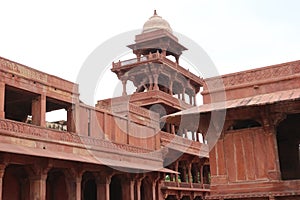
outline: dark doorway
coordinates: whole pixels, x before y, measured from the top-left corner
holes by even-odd
[[[141,185],[141,200],[152,200],[152,185],[150,179],[147,177],[146,177],[142,180]]]
[[[110,200],[122,200],[122,193],[121,178],[116,175],[117,176],[113,176],[111,180],[110,187]]]
[[[97,187],[94,175],[93,174],[89,172],[85,172],[83,175],[82,182],[83,200],[97,200]]]
[[[28,200],[30,199],[29,186],[29,182],[27,174],[23,166],[21,165],[10,165],[6,167],[3,179],[2,198],[4,200],[17,200],[21,199],[24,200]]]
[[[61,170],[57,169],[53,169],[48,172],[48,176],[46,182],[46,200],[64,200],[68,199],[68,192],[66,184],[66,179],[64,174]]]
[[[280,123],[277,128],[277,141],[279,158],[281,173],[282,180],[287,180],[300,179],[300,125],[299,127],[300,119],[300,114],[294,114],[286,116],[288,117]]]

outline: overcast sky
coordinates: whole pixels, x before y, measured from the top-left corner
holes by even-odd
[[[112,37],[123,32],[142,28],[143,24],[153,15],[153,9],[157,10],[158,14],[169,22],[173,30],[185,35],[194,41],[204,49],[212,60],[221,74],[286,62],[300,59],[300,0],[224,0],[170,1],[164,0],[158,1],[152,0],[118,1],[114,0],[100,1],[50,0],[52,1],[30,0],[22,1],[10,0],[4,1],[0,2],[0,56],[4,57],[9,59],[74,82],[83,63],[93,50]]]

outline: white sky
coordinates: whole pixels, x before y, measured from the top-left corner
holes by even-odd
[[[228,0],[166,1],[150,0],[118,1],[114,0],[102,1],[53,0],[49,1],[34,0],[18,1],[14,0],[0,1],[0,56],[4,57],[9,59],[74,82],[81,67],[85,60],[96,47],[117,34],[135,29],[140,29],[156,9],[159,15],[168,21],[174,31],[181,33],[193,40],[205,50],[213,61],[221,74],[286,62],[300,59],[300,11],[300,0]]]

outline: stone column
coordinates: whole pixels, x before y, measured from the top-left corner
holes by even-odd
[[[155,200],[156,198],[156,184],[157,180],[153,180],[152,183],[152,199]]]
[[[182,100],[185,101],[185,87],[183,85],[182,96]]]
[[[153,90],[159,90],[158,81],[158,76],[160,75],[156,74],[153,74],[154,84]]]
[[[67,131],[70,132],[74,132],[75,134],[76,130],[76,112],[77,108],[76,110],[76,105],[72,105],[68,108],[67,109]]]
[[[36,175],[29,177],[30,183],[30,199],[33,200],[46,200],[46,184],[47,174],[41,173],[42,174]]]
[[[0,164],[0,200],[2,200],[2,195],[3,183],[3,179],[5,171],[6,165],[4,164]]]
[[[136,182],[136,200],[141,200],[141,192],[140,194],[141,187],[141,183],[142,179],[137,179]]]
[[[32,124],[39,126],[45,127],[46,123],[45,117],[46,111],[46,96],[43,94],[41,94],[41,95],[37,97],[32,100]]]
[[[121,80],[122,82],[123,89],[122,96],[126,96],[127,94],[126,88],[127,80],[128,79],[124,78]]]
[[[153,80],[151,75],[148,75],[149,82],[149,86],[148,91],[154,90],[153,89]]]
[[[172,77],[170,77],[169,84],[169,94],[172,95],[173,95],[173,82]]]
[[[110,189],[111,175],[101,175],[103,176],[97,175],[96,179],[97,189],[97,200],[109,200],[110,198]]]
[[[5,112],[4,108],[5,104],[5,83],[1,82],[0,85],[0,118],[4,118],[3,119],[5,118]]]
[[[125,200],[133,200],[134,198],[134,179],[130,177],[127,177],[129,178],[123,180],[122,183],[122,199]]]
[[[78,176],[76,179],[76,200],[81,200],[81,188],[82,176]]]
[[[174,136],[175,134],[175,125],[172,124],[171,127],[171,132]]]
[[[188,163],[187,170],[188,168],[188,182],[191,183],[192,183],[192,177],[193,179],[192,175],[192,171],[191,173],[192,169],[192,163]]]
[[[196,97],[196,93],[194,96],[194,106],[197,106]]]

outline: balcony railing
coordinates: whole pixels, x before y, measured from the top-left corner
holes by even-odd
[[[146,153],[150,155],[155,154],[150,150],[125,144],[116,143],[99,138],[84,136],[69,132],[63,131],[59,131],[52,129],[33,125],[15,121],[4,119],[0,119],[0,135],[4,135],[21,138],[25,138],[35,140],[39,140],[48,142],[67,143],[70,145],[79,146],[83,145],[86,149],[88,147],[92,149],[96,149],[101,148],[109,149],[117,151],[124,150],[124,152],[141,153]],[[158,155],[153,155],[154,157]]]
[[[210,189],[210,185],[208,184],[195,183],[181,182],[165,181],[164,180],[163,185],[164,187],[175,188],[190,188],[201,189],[208,190]]]
[[[169,148],[175,149],[182,152],[188,153],[199,156],[204,157],[208,157],[208,145],[197,141],[193,141],[186,138],[169,133],[161,131],[160,133],[161,137],[161,142],[162,146],[165,146]]]
[[[141,60],[139,60],[136,58],[123,61],[113,62],[112,64],[113,70],[129,68],[134,66],[136,64],[141,64],[145,62],[152,61],[156,61],[165,64],[179,72],[183,75],[202,85],[203,85],[203,80],[197,76],[192,73],[188,70],[182,67],[177,63],[170,60],[158,52],[157,53],[151,54],[147,55],[149,56],[144,56],[139,59]]]

